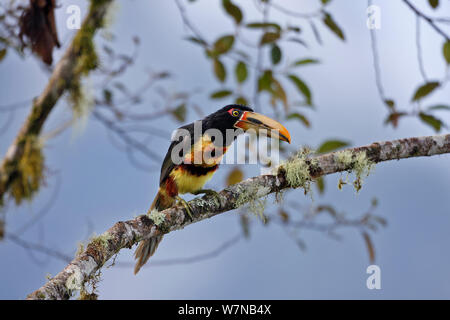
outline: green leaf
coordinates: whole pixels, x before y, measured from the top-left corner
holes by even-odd
[[[210,96],[211,99],[220,99],[231,95],[232,93],[232,91],[228,90],[218,90],[220,91],[213,92]]]
[[[236,78],[239,83],[243,83],[247,78],[248,73],[246,64],[242,61],[240,61],[236,64],[235,71]]]
[[[443,46],[443,54],[446,61],[447,65],[450,65],[450,40],[447,40]]]
[[[271,70],[265,70],[258,80],[258,92],[260,92],[264,90],[270,92],[271,90],[272,78],[273,78]]]
[[[281,34],[278,32],[265,32],[260,41],[260,45],[262,45],[274,42],[280,38]]]
[[[450,112],[450,106],[446,105],[434,105],[436,106],[432,106],[428,107],[428,111],[443,110],[449,110]]]
[[[281,101],[283,104],[286,110],[288,109],[288,105],[287,96],[285,91],[283,87],[279,81],[272,77],[271,80],[271,88],[270,92],[272,93],[272,97],[277,99]],[[274,105],[274,103],[271,104]]]
[[[325,182],[323,177],[322,176],[316,179],[316,185],[318,190],[320,194],[323,194],[325,190]]]
[[[224,82],[226,78],[226,70],[224,64],[218,59],[214,59],[214,72],[216,76],[219,81]]]
[[[288,26],[287,29],[288,31],[292,31],[298,33],[302,32],[301,31],[301,28],[297,26]]]
[[[432,8],[435,9],[439,6],[439,0],[428,0],[429,3]]]
[[[184,122],[185,121],[186,113],[186,106],[184,103],[180,105],[172,111],[172,115],[180,122]]]
[[[324,153],[331,152],[338,149],[349,146],[350,145],[349,142],[338,140],[327,140],[320,145],[317,151],[317,153]]]
[[[394,101],[391,99],[385,99],[384,102],[389,108],[389,109],[394,110],[395,108],[395,101]]]
[[[331,15],[329,13],[325,12],[323,19],[324,24],[334,33],[340,38],[340,39],[345,40],[345,37],[343,32],[333,19]]]
[[[443,124],[443,122],[439,119],[438,119],[431,115],[421,112],[419,115],[420,119],[426,124],[430,126],[437,132],[439,132],[440,131]]]
[[[321,0],[322,4],[324,5],[328,4],[331,0]]]
[[[308,129],[311,126],[309,121],[304,115],[297,113],[291,113],[293,114],[289,114],[286,118],[289,120],[293,119],[297,119],[300,120]]]
[[[429,82],[419,87],[416,91],[413,97],[412,101],[416,101],[419,100],[428,95],[433,91],[440,86],[440,83],[438,82]]]
[[[291,65],[294,66],[301,66],[311,64],[316,64],[320,63],[320,61],[316,59],[310,58],[304,58],[306,59],[302,59],[298,60]]]
[[[279,46],[275,44],[273,44],[271,50],[271,58],[272,62],[274,65],[278,64],[281,60],[282,56],[282,52]]]
[[[7,51],[7,49],[5,48],[3,49],[1,49],[0,52],[0,61],[1,61],[5,58]]]
[[[248,105],[248,103],[245,97],[241,96],[237,98],[236,97],[235,103],[239,105],[246,105],[244,106]]]
[[[307,106],[312,104],[312,95],[310,90],[306,84],[305,82],[304,82],[299,78],[295,75],[292,74],[288,75],[288,77],[296,86],[298,90],[302,93],[305,98]]]
[[[241,23],[243,16],[242,12],[239,7],[234,4],[229,0],[223,0],[222,3],[223,6],[225,10],[235,21],[235,23],[239,25]]]
[[[251,29],[268,28],[272,28],[279,32],[281,31],[281,26],[275,23],[262,23],[256,22],[254,23],[248,23],[246,26],[246,27]]]
[[[223,54],[229,51],[232,47],[235,39],[233,35],[228,35],[221,37],[213,44],[214,52],[220,55],[221,54]]]
[[[233,185],[242,181],[244,177],[244,173],[239,168],[235,168],[230,172],[229,173],[227,177],[227,183],[226,181],[227,186]]]

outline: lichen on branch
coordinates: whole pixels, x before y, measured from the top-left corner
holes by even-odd
[[[353,182],[353,186],[358,193],[362,187],[363,179],[367,177],[370,173],[374,166],[374,162],[371,161],[367,156],[366,151],[362,151],[342,150],[344,151],[337,152],[335,156],[336,158],[336,162],[344,167],[347,172],[353,172],[355,176],[355,180]]]
[[[251,178],[230,186],[221,191],[216,195],[209,195],[189,201],[189,205],[194,219],[190,219],[184,207],[179,205],[163,210],[151,218],[147,215],[142,215],[130,220],[118,222],[102,235],[100,239],[95,239],[89,243],[85,250],[81,253],[60,272],[43,286],[29,295],[27,299],[68,299],[72,296],[73,290],[83,288],[84,284],[94,277],[106,262],[124,248],[130,248],[141,240],[150,238],[181,229],[191,224],[237,208],[257,199],[265,198],[272,193],[278,193],[283,190],[301,187],[305,187],[305,182],[322,176],[352,170],[358,176],[363,177],[377,163],[385,161],[404,159],[414,157],[431,156],[443,154],[450,154],[450,134],[438,136],[419,137],[374,143],[370,145],[316,156],[311,158],[302,155],[295,157],[281,166],[274,174],[262,175]],[[309,179],[306,173],[305,168],[309,171]]]
[[[44,178],[44,157],[42,151],[42,146],[37,136],[31,135],[24,137],[22,142],[23,154],[21,158],[15,163],[10,163],[7,170],[11,170],[10,174],[15,176],[14,177],[11,182],[11,194],[17,205],[21,204],[24,199],[31,200],[32,196],[39,188]]]
[[[294,156],[277,167],[276,173],[281,173],[285,175],[288,185],[292,188],[303,188],[306,195],[311,192],[311,183],[313,179],[311,172],[317,164],[317,160],[312,157],[313,153],[311,149],[307,148],[303,148],[294,155]]]

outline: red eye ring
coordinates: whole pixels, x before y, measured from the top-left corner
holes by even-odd
[[[240,114],[241,113],[237,110],[233,108],[234,109],[231,109],[228,111],[230,114],[231,115],[234,117],[238,117]]]

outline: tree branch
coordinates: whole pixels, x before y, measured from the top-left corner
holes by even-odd
[[[309,156],[302,152],[285,163],[279,166],[274,174],[256,176],[226,188],[215,196],[205,196],[201,198],[197,198],[189,202],[194,220],[190,220],[183,206],[175,206],[160,212],[153,211],[148,215],[143,215],[131,220],[118,222],[102,235],[92,240],[83,251],[57,275],[40,288],[28,296],[28,299],[69,299],[74,291],[82,289],[85,282],[89,281],[106,262],[123,248],[130,248],[144,238],[149,238],[184,228],[188,225],[234,209],[273,193],[277,193],[285,189],[301,187],[307,188],[307,184],[312,180],[321,176],[344,171],[358,171],[363,163],[368,166],[381,162],[415,157],[428,156],[450,153],[450,134],[437,136],[417,137],[376,143],[366,146],[358,147],[316,156]]]
[[[95,53],[92,55],[93,48],[92,43],[95,31],[103,26],[104,18],[112,0],[102,0],[100,1],[92,0],[89,11],[83,22],[81,28],[75,36],[73,41],[66,50],[64,55],[55,67],[46,87],[39,97],[34,100],[32,109],[26,120],[8,151],[0,167],[0,206],[6,193],[10,192],[19,204],[23,198],[30,198],[38,188],[39,184],[39,177],[36,177],[35,183],[28,182],[28,179],[33,180],[33,178],[27,177],[25,173],[21,172],[21,160],[25,158],[25,153],[30,144],[34,142],[39,135],[43,126],[49,115],[62,95],[68,90],[94,67]],[[25,186],[20,185],[20,188],[24,189],[20,196],[15,192],[10,190],[15,181],[19,181],[24,180]],[[36,172],[42,169],[42,161],[38,161],[31,171]],[[34,185],[26,185],[28,183]],[[39,152],[39,157],[42,157]]]
[[[438,26],[437,26],[432,18],[428,16],[423,13],[413,5],[411,3],[409,0],[403,0],[404,3],[419,17],[423,19],[438,33],[448,41],[450,41],[450,37]]]

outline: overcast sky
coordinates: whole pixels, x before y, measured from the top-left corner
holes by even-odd
[[[395,298],[450,298],[450,253],[447,246],[450,241],[450,176],[449,155],[412,159],[379,164],[368,178],[358,195],[350,186],[338,191],[338,175],[328,176],[326,196],[303,197],[303,190],[291,191],[286,201],[296,198],[303,207],[330,203],[350,217],[357,217],[366,211],[373,197],[380,199],[376,213],[387,219],[389,225],[373,236],[382,277],[382,290],[366,289],[368,255],[360,233],[352,228],[339,230],[343,240],[337,241],[313,231],[304,231],[302,236],[308,248],[305,252],[277,225],[263,226],[257,218],[253,219],[250,239],[241,241],[215,258],[195,263],[166,266],[148,265],[135,277],[131,267],[114,266],[103,270],[99,291],[101,299],[259,299],[357,298],[362,299]],[[98,122],[88,119],[85,127],[69,130],[48,144],[45,149],[47,167],[53,172],[47,179],[47,185],[32,202],[7,210],[7,231],[15,231],[45,207],[60,182],[56,201],[40,222],[25,234],[24,238],[73,255],[77,244],[95,233],[100,234],[119,220],[127,220],[146,211],[158,188],[159,170],[145,172],[134,168],[125,154],[112,145],[104,128]],[[329,9],[345,32],[347,41],[343,42],[321,27],[324,45],[316,45],[310,33],[305,36],[311,44],[309,51],[297,45],[286,46],[286,57],[316,57],[322,61],[320,65],[304,68],[301,74],[313,91],[316,111],[308,111],[313,128],[307,129],[295,121],[286,122],[294,147],[315,146],[326,139],[335,138],[351,141],[352,145],[364,145],[375,141],[434,134],[433,130],[414,119],[407,119],[396,129],[382,125],[387,112],[376,91],[370,46],[369,31],[366,27],[366,1],[333,1]],[[170,70],[177,75],[172,87],[179,90],[202,89],[196,100],[207,114],[232,101],[210,101],[207,94],[219,86],[210,72],[210,65],[198,47],[181,39],[188,35],[173,1],[136,1],[118,1],[111,30],[117,38],[113,45],[119,51],[131,52],[133,35],[140,35],[142,44],[136,66],[124,79],[129,87],[140,87],[145,69]],[[384,84],[389,96],[395,97],[398,105],[409,109],[412,93],[421,81],[415,50],[415,17],[401,1],[373,1],[381,7],[382,21],[378,34]],[[55,275],[65,266],[64,262],[37,254],[32,256],[20,247],[6,240],[0,243],[0,299],[21,299],[44,283],[48,274]],[[241,232],[238,213],[232,211],[166,235],[153,260],[187,257],[208,252]],[[22,59],[11,53],[0,65],[0,106],[38,96],[49,76],[35,58]],[[200,0],[189,7],[189,15],[209,39],[232,30],[217,1]],[[442,39],[425,26],[422,32],[425,65],[430,78],[441,78],[446,68],[441,53]],[[85,13],[85,1],[62,1],[56,15],[61,38],[66,46],[74,33],[65,28],[66,6],[78,3]],[[29,110],[25,108],[18,111],[7,133],[0,136],[0,153],[4,154]],[[65,103],[60,103],[46,125],[46,129],[53,128],[71,113]],[[279,3],[298,11],[310,10],[311,0],[285,1]],[[435,93],[427,103],[450,101],[449,86]],[[169,132],[181,124],[166,117],[154,125]],[[207,186],[213,188],[222,188],[227,171],[224,167]],[[168,139],[154,139],[150,143],[163,157],[169,144]],[[132,262],[132,250],[123,250],[117,258],[117,262]],[[246,178],[259,174],[258,165],[246,167]],[[244,7],[249,16],[258,17],[249,0]],[[449,2],[441,4],[441,12],[450,12]],[[188,112],[190,122],[198,118],[194,112]],[[265,209],[272,213],[276,206],[270,205]],[[56,60],[63,53],[61,49],[55,55]],[[295,18],[285,18],[295,24]],[[450,117],[442,115],[449,123]]]

